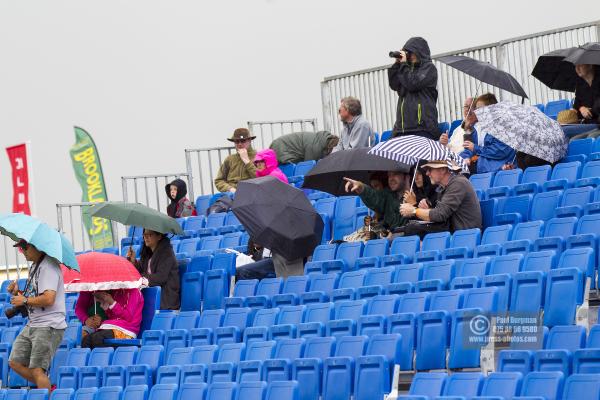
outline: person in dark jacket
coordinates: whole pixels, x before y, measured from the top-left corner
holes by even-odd
[[[144,229],[143,236],[144,243],[142,247],[139,261],[135,258],[135,254],[131,248],[126,256],[135,266],[143,277],[148,280],[148,286],[161,286],[161,300],[160,309],[169,310],[178,310],[180,307],[180,281],[178,264],[170,242],[166,235],[148,229]]]
[[[600,114],[595,104],[600,102],[600,66],[587,64],[577,64],[575,69],[578,76],[576,80],[575,97],[573,107],[577,112],[580,119],[583,119],[584,123],[599,123]]]
[[[346,192],[356,193],[368,208],[376,212],[382,220],[384,228],[391,231],[404,225],[408,220],[400,215],[399,208],[404,193],[410,184],[408,175],[390,170],[388,173],[388,188],[381,190],[376,190],[360,181],[344,178],[346,182]]]
[[[417,207],[419,206],[433,208],[437,202],[437,186],[432,184],[429,178],[425,174],[421,167],[426,162],[422,162],[415,173],[414,166],[411,170],[411,177],[414,173],[414,187],[412,188],[412,192],[408,189],[404,194],[404,203],[409,203]]]
[[[170,203],[167,207],[167,214],[173,218],[178,218],[191,216],[196,214],[194,207],[190,200],[186,197],[187,193],[187,184],[181,179],[176,179],[165,186],[165,190],[170,201]]]
[[[455,174],[449,169],[447,161],[431,161],[422,166],[432,183],[440,186],[436,205],[432,208],[417,207],[408,203],[402,204],[400,208],[401,215],[406,218],[415,218],[422,221],[431,222],[432,229],[428,231],[427,224],[417,233],[422,236],[433,231],[447,230],[452,231],[475,228],[482,228],[482,216],[479,201],[473,187],[467,178],[460,174]]]
[[[399,96],[396,121],[393,128],[393,136],[406,135],[414,135],[426,137],[437,141],[440,136],[438,128],[438,113],[436,104],[438,95],[437,88],[437,69],[431,60],[430,51],[427,41],[420,37],[413,37],[408,40],[400,52],[401,56],[388,70],[388,75],[390,88],[397,92]]]
[[[339,143],[339,138],[327,131],[322,131],[318,132],[301,132],[286,134],[276,139],[271,143],[270,148],[276,152],[277,156],[277,160],[279,164],[295,163],[312,160],[319,160],[330,154],[335,146]]]

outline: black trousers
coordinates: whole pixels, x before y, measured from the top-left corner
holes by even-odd
[[[81,347],[86,348],[90,348],[92,349],[98,347],[110,347],[110,345],[104,344],[104,339],[114,339],[114,335],[112,329],[103,329],[87,335],[82,339],[82,343]]]

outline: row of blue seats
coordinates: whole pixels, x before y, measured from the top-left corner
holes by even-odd
[[[217,383],[209,385],[204,383],[166,384],[155,385],[149,391],[147,385],[131,385],[124,388],[117,386],[106,386],[98,388],[83,388],[76,391],[72,388],[55,390],[50,397],[50,400],[187,400],[191,399],[198,400],[277,400],[282,399],[299,400],[297,382],[289,381],[285,382],[274,382],[268,385],[264,382],[247,382],[239,384],[231,383]],[[47,400],[47,390],[31,390],[28,395],[27,390],[11,389],[7,391],[4,398],[0,391],[0,400]]]
[[[593,325],[586,342],[586,331],[584,326],[570,325],[572,326],[556,326],[550,330],[543,348],[538,350],[503,350],[499,352],[496,370],[502,372],[518,372],[526,374],[532,371],[546,372],[551,371],[560,371],[566,376],[575,373],[600,373],[600,325]]]
[[[585,162],[575,161],[560,163],[553,168],[548,165],[527,168],[524,172],[520,169],[474,174],[469,179],[475,189],[487,194],[487,198],[513,195],[532,194],[544,191],[563,190],[573,187],[597,186],[600,180],[600,160]]]
[[[276,341],[256,341],[249,343],[236,343],[219,346],[213,345],[173,349],[166,358],[161,345],[148,345],[140,347],[120,347],[114,353],[109,349],[73,349],[69,351],[64,365],[57,368],[57,387],[75,389],[106,386],[128,387],[132,385],[148,385],[200,383],[234,382],[238,383],[264,381],[269,383],[281,381],[298,380],[305,388],[301,390],[306,394],[313,394],[308,398],[316,398],[322,393],[327,396],[329,381],[334,376],[338,386],[343,381],[343,386],[349,396],[364,374],[369,376],[370,387],[382,395],[390,392],[393,367],[400,360],[402,348],[401,334],[345,337],[337,339],[332,337],[303,339],[284,339]]]
[[[448,398],[477,400],[490,399],[542,399],[546,400],[597,399],[600,395],[600,376],[591,374],[573,374],[566,379],[561,372],[532,372],[523,377],[521,373],[495,372],[485,378],[479,373],[448,374],[444,372],[430,372],[428,373],[417,373],[412,382],[408,395],[398,397],[398,399],[409,400],[442,399]]]

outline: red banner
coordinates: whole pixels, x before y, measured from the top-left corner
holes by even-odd
[[[26,144],[25,143],[6,148],[9,159],[12,169],[13,191],[13,213],[23,213],[29,215],[31,214],[29,203],[29,182]]]

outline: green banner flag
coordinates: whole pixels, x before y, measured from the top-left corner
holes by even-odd
[[[82,188],[82,202],[86,202],[95,203],[107,201],[108,199],[103,175],[100,160],[96,146],[90,135],[83,128],[75,127],[75,131],[76,143],[70,148],[70,153],[76,177]],[[82,219],[88,234],[93,249],[100,249],[106,247],[112,247],[114,244],[111,222],[103,218],[91,217],[87,208],[83,210]]]

